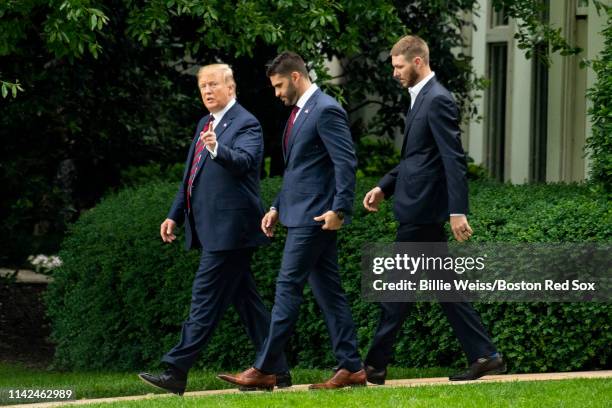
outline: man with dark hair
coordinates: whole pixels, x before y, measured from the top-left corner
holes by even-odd
[[[184,322],[179,343],[163,357],[162,361],[168,365],[167,371],[159,375],[142,373],[138,376],[148,384],[180,395],[184,393],[188,373],[230,304],[234,305],[257,352],[261,353],[271,317],[257,290],[250,267],[251,258],[256,247],[267,243],[267,239],[259,229],[259,219],[263,213],[259,192],[259,177],[263,151],[263,142],[260,123],[235,100],[235,83],[231,68],[225,64],[213,64],[202,67],[198,73],[198,84],[203,102],[210,113],[199,121],[187,158],[183,179],[167,218],[161,225],[160,234],[163,241],[169,243],[176,239],[174,231],[179,223],[185,222],[186,248],[202,248],[200,263],[193,282],[191,305],[188,319]],[[279,374],[277,383],[279,387],[291,386],[291,379],[283,353],[275,355],[274,366]]]
[[[289,76],[293,72],[297,72],[305,78],[310,78],[304,61],[299,55],[293,52],[288,51],[283,53],[282,53],[273,60],[267,67],[266,74],[269,78],[274,75]]]
[[[394,214],[400,225],[397,232],[396,242],[447,242],[444,224],[449,219],[453,234],[458,241],[468,240],[473,232],[467,221],[468,205],[468,191],[465,155],[461,145],[458,110],[452,96],[436,79],[429,65],[429,50],[425,41],[416,36],[405,36],[396,43],[390,52],[394,71],[393,75],[410,93],[411,105],[407,114],[400,164],[384,176],[375,187],[364,196],[363,205],[368,211],[377,211],[381,200],[394,194]],[[464,350],[471,365],[467,371],[450,377],[451,380],[474,380],[484,375],[505,372],[505,364],[494,346],[477,313],[468,302],[441,302],[440,304]],[[392,355],[395,338],[405,319],[408,311],[408,303],[396,302],[392,303],[382,302],[380,320],[372,344],[365,360],[368,381],[378,384],[384,384],[386,376],[386,367]]]
[[[237,375],[221,374],[220,378],[237,385],[265,389],[271,389],[277,381],[278,357],[283,351],[297,320],[303,296],[304,285],[308,282],[315,298],[322,311],[331,337],[334,354],[338,362],[338,369],[333,377],[325,383],[311,385],[311,389],[329,389],[366,384],[366,378],[357,349],[356,333],[348,302],[341,284],[338,268],[336,236],[342,225],[350,221],[354,195],[356,159],[346,113],[336,100],[322,92],[309,79],[304,61],[296,53],[286,52],[275,58],[267,72],[276,95],[288,106],[294,106],[283,134],[283,149],[286,166],[281,190],[273,205],[261,221],[261,228],[269,238],[273,235],[273,230],[279,219],[288,229],[281,267],[278,277],[270,328],[263,350],[256,359],[254,366]]]

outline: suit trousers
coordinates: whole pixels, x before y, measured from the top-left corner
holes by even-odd
[[[362,365],[357,348],[356,332],[349,305],[341,283],[337,256],[336,231],[322,230],[320,226],[288,228],[281,268],[277,280],[276,291],[269,333],[262,352],[257,359],[254,366],[264,372],[278,372],[279,357],[283,351],[298,319],[299,309],[303,299],[303,290],[307,280],[315,299],[322,311],[331,339],[333,352],[340,367],[353,372],[361,370]]]
[[[440,302],[440,305],[464,351],[470,364],[482,357],[488,356],[496,352],[496,348],[481,321],[480,317],[469,302]],[[386,367],[392,358],[395,339],[405,320],[410,308],[410,303],[404,302],[380,302],[381,316],[372,343],[364,363],[379,369]],[[447,237],[444,228],[444,224],[400,224],[397,233],[396,242],[447,242]]]
[[[266,308],[257,290],[250,266],[254,247],[234,250],[209,252],[205,250],[202,251],[199,267],[193,282],[191,305],[189,315],[183,325],[179,343],[164,356],[162,361],[173,365],[186,372],[192,367],[200,352],[210,339],[215,328],[230,305],[233,304],[257,353],[261,352],[270,325],[270,314]],[[275,365],[279,372],[289,371],[283,352],[276,355]]]

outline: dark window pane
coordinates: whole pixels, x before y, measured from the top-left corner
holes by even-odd
[[[490,81],[490,85],[487,95],[487,115],[486,126],[487,134],[486,138],[487,142],[487,167],[490,171],[492,176],[498,180],[504,181],[505,148],[506,108],[507,57],[507,43],[491,43],[488,47],[489,64],[488,65],[488,77]]]

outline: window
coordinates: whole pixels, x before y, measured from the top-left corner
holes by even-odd
[[[497,11],[494,9],[492,9],[491,18],[491,22],[490,27],[492,28],[500,26],[506,26],[509,24],[509,20],[508,16],[503,8],[501,10]]]
[[[529,175],[530,181],[542,182],[546,181],[547,134],[548,130],[547,122],[549,69],[546,63],[540,57],[548,54],[548,43],[545,41],[540,41],[533,50],[532,67],[533,76],[531,105],[532,119],[531,124],[530,171]],[[548,23],[549,19],[549,0],[544,0],[540,15],[541,22]]]
[[[507,64],[508,45],[505,43],[492,43],[488,44],[488,77],[490,84],[487,93],[487,103],[486,128],[487,132],[486,155],[486,166],[494,178],[500,181],[504,181],[505,154],[506,102]]]

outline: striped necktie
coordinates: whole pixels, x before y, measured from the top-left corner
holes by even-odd
[[[208,130],[212,130],[213,126],[214,117],[211,113],[209,120],[201,132],[196,144],[194,156],[191,164],[191,168],[188,181],[187,192],[187,207],[189,211],[191,208],[191,204],[190,204],[192,192],[193,184],[205,147],[202,137]]]

